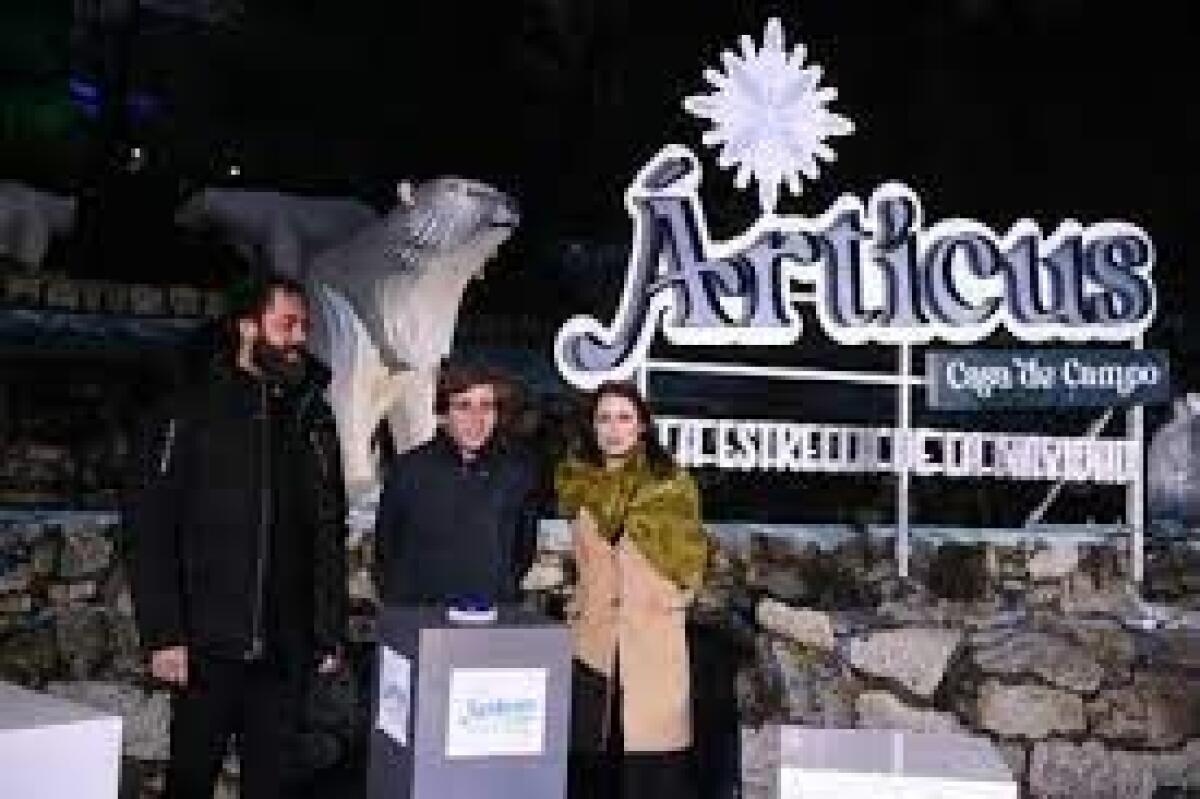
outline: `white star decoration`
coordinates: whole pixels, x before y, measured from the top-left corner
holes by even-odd
[[[752,178],[758,184],[759,203],[764,213],[774,213],[779,200],[780,187],[785,185],[793,195],[801,193],[801,174],[810,181],[819,176],[818,159],[831,162],[836,156],[824,139],[853,133],[853,122],[825,108],[837,95],[836,89],[818,87],[823,72],[819,66],[803,66],[806,48],[798,43],[790,54],[786,51],[783,26],[777,17],[767,22],[761,49],[748,34],[740,38],[741,55],[726,50],[721,56],[725,72],[707,69],[704,78],[717,91],[685,98],[683,107],[692,115],[712,121],[713,127],[702,135],[704,145],[719,148],[718,165],[725,169],[736,169],[735,185],[744,191]]]

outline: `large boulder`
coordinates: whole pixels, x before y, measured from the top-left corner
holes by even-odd
[[[862,728],[906,730],[919,733],[957,733],[962,731],[962,726],[953,714],[911,706],[895,696],[885,691],[867,691],[859,695],[856,702],[856,709],[858,726]]]
[[[758,603],[755,609],[756,620],[763,629],[806,647],[824,651],[832,651],[836,645],[832,623],[828,614],[804,608],[796,608],[772,599],[766,599]]]
[[[891,681],[921,698],[931,698],[941,683],[947,669],[963,638],[961,630],[926,628],[911,628],[880,631],[855,638],[850,642],[849,661],[854,668],[866,674]]]
[[[1092,734],[1104,739],[1138,746],[1164,749],[1179,746],[1191,737],[1200,737],[1200,683],[1178,674],[1154,673],[1138,673],[1131,686],[1104,692],[1086,706]]]
[[[1024,630],[1014,632],[990,645],[976,649],[973,654],[974,663],[985,675],[999,677],[1010,681],[1028,676],[1035,676],[1054,686],[1082,693],[1092,693],[1100,688],[1107,672],[1084,648],[1058,636],[1036,631]]]
[[[1110,750],[1095,741],[1078,744],[1062,741],[1044,741],[1035,745],[1030,758],[1029,775],[1030,794],[1037,799],[1152,799],[1155,787],[1155,777],[1145,758],[1133,753]]]
[[[981,687],[977,708],[978,725],[984,730],[1004,737],[1038,740],[1057,734],[1072,734],[1084,732],[1086,726],[1084,704],[1080,697],[1064,691],[1037,685],[1008,685],[990,680]]]

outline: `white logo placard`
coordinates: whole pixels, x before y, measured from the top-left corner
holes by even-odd
[[[541,668],[467,668],[453,670],[450,678],[446,741],[446,755],[447,759],[507,756],[536,756],[544,751],[547,671]]]

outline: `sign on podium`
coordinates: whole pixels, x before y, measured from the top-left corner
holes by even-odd
[[[448,797],[502,799],[562,799],[565,795],[571,669],[569,635],[565,626],[515,607],[501,607],[493,620],[453,621],[443,607],[387,607],[378,618],[379,641],[368,776],[368,799],[444,799]]]

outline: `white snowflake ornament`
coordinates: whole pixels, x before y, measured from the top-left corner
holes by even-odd
[[[762,212],[773,215],[779,200],[780,188],[785,185],[792,194],[801,194],[801,177],[814,181],[819,175],[818,159],[831,162],[836,156],[825,139],[849,134],[855,129],[849,118],[830,112],[826,106],[838,96],[835,88],[818,86],[823,72],[819,66],[803,66],[806,50],[800,43],[787,53],[783,25],[777,17],[767,22],[761,48],[746,34],[740,38],[741,55],[728,51],[722,53],[723,72],[708,68],[703,77],[717,91],[685,98],[683,106],[691,115],[711,121],[714,126],[702,135],[704,145],[719,148],[718,165],[725,169],[736,169],[735,185],[744,191],[752,179],[757,183]]]

